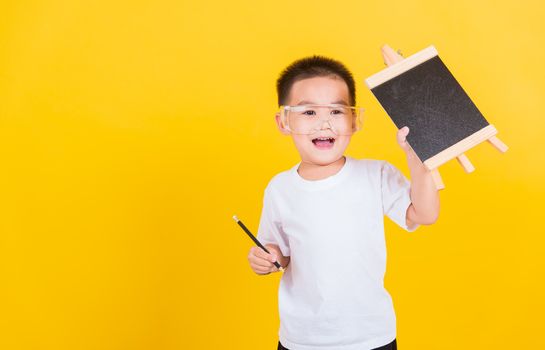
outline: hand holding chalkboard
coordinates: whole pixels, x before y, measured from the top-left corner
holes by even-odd
[[[496,137],[497,131],[494,126],[490,125],[439,57],[435,48],[431,46],[405,59],[392,50],[389,46],[385,45],[382,49],[384,60],[388,67],[368,78],[365,82],[397,127],[408,126],[411,131],[407,137],[407,141],[419,158],[434,175],[434,180],[438,189],[444,189],[437,167],[456,157],[467,173],[474,171],[474,167],[463,153],[482,142],[488,141],[500,151],[504,152],[509,148]]]

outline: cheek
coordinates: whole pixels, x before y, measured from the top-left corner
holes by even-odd
[[[350,140],[350,137],[342,136],[344,137],[340,137],[336,140],[337,146],[344,147],[345,147],[349,144]]]
[[[299,146],[306,146],[309,142],[309,141],[306,137],[299,135],[294,135],[293,138],[294,143]]]
[[[299,136],[292,136],[292,139],[296,148],[301,152],[302,151],[304,152],[309,149],[309,141],[303,137]],[[310,142],[310,146],[312,146],[312,145]]]

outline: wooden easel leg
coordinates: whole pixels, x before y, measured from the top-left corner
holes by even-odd
[[[385,65],[390,66],[394,64],[403,60],[403,58],[399,53],[394,51],[391,47],[385,44],[386,45],[383,45],[381,49]]]
[[[508,149],[509,147],[505,144],[498,138],[495,136],[491,136],[487,141],[492,145],[499,151],[503,153],[505,153]]]
[[[441,190],[445,188],[444,184],[440,175],[438,169],[434,169],[430,171],[434,182],[437,190]]]
[[[470,173],[474,171],[475,169],[475,168],[469,160],[467,156],[464,154],[462,154],[458,156],[457,159],[460,164],[464,169],[466,173]]]

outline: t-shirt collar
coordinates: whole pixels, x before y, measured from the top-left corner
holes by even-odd
[[[303,178],[297,171],[298,168],[302,162],[302,160],[290,169],[290,174],[296,184],[296,186],[310,190],[315,190],[327,188],[337,183],[343,179],[349,171],[352,165],[353,159],[348,156],[344,156],[346,160],[342,168],[336,173],[323,179],[317,180],[308,180]]]

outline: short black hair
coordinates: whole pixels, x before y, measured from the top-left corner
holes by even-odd
[[[356,102],[355,91],[355,83],[352,74],[345,65],[338,61],[330,58],[318,55],[314,55],[308,57],[302,58],[295,61],[282,71],[277,81],[278,106],[284,105],[290,93],[291,88],[294,83],[300,80],[316,77],[335,76],[339,77],[348,85],[350,104],[354,106]]]

